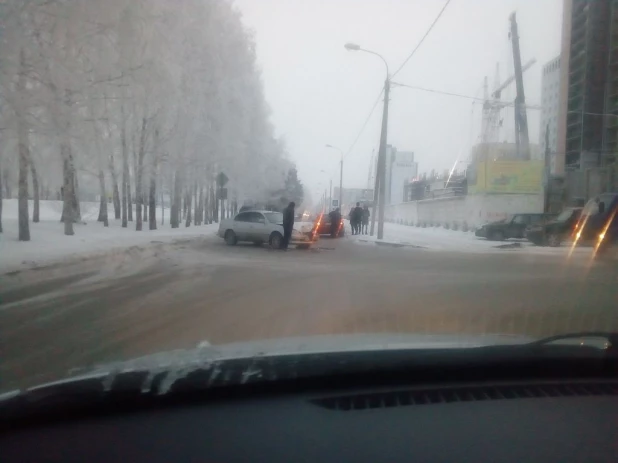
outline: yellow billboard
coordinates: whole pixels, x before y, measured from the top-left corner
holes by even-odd
[[[472,172],[468,179],[468,189],[470,193],[537,194],[542,192],[543,166],[543,161],[498,160],[496,161],[480,162],[476,164],[475,172]]]

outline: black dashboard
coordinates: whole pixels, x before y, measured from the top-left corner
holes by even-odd
[[[1,462],[169,462],[396,462],[618,462],[618,382],[604,380],[487,383],[364,389],[360,390],[275,395],[261,394],[255,397],[222,397],[192,405],[183,405],[86,418],[26,428],[0,435]]]

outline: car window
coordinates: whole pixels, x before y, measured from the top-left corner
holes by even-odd
[[[251,212],[242,212],[244,213],[239,213],[235,218],[234,220],[236,221],[245,222],[250,222],[251,220]]]
[[[600,199],[601,198],[597,197],[595,198],[590,200],[586,205],[583,210],[582,215],[589,216],[593,216],[598,214],[599,212],[599,203]]]
[[[279,212],[269,212],[264,214],[268,222],[276,224],[282,224],[283,222],[283,214]]]
[[[603,211],[604,213],[609,211],[617,195],[615,194],[610,193],[606,193],[599,196],[599,204],[603,202]]]
[[[513,220],[513,223],[516,224],[523,224],[527,223],[526,216],[520,215],[516,215]]]
[[[248,212],[248,217],[249,215],[248,221],[254,223],[264,223],[265,221],[264,215],[258,212]]]
[[[571,209],[567,209],[563,211],[557,216],[556,221],[561,222],[567,221],[573,214],[573,210]]]
[[[538,215],[534,215],[532,216],[528,216],[529,222],[531,224],[536,224],[541,222],[546,219],[549,219],[550,216],[544,217],[546,216]]]

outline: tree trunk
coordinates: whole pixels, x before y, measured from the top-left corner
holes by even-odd
[[[99,175],[98,173],[101,200],[100,201],[100,208],[98,221],[103,222],[105,228],[109,226],[108,217],[108,210],[106,192],[105,183],[105,179],[103,169],[99,169]]]
[[[149,222],[149,230],[157,230],[156,213],[156,180],[158,168],[158,154],[155,152],[153,155],[153,160],[151,169],[150,174],[149,197],[149,214],[148,218]],[[155,131],[155,150],[157,149],[158,140],[158,133],[159,132]]]
[[[165,222],[165,217],[164,210],[165,205],[164,204],[164,198],[163,189],[162,187],[161,196],[161,213],[162,219],[161,226],[164,226]]]
[[[149,230],[157,230],[156,213],[156,166],[153,170],[153,173],[151,173],[150,181],[149,196]]]
[[[63,161],[63,185],[62,189],[63,203],[63,210],[61,220],[64,224],[64,231],[65,235],[74,235],[73,222],[73,210],[72,191],[74,174],[73,171],[73,167],[68,152],[69,148],[64,141],[61,146],[61,150]]]
[[[211,187],[211,193],[213,196],[213,218],[215,223],[219,223],[219,202],[218,197],[215,191],[215,187]]]
[[[200,210],[199,212],[200,203],[198,193],[197,183],[194,183],[193,191],[194,213],[193,221],[195,226],[199,226],[200,224]]]
[[[109,168],[112,181],[112,185],[113,191],[112,190],[114,210],[115,219],[121,219],[121,211],[120,196],[118,182],[117,174],[115,170],[114,161],[114,156],[112,151],[109,157]]]
[[[128,221],[133,221],[133,199],[131,192],[131,187],[130,174],[128,171],[127,176],[127,191],[128,213]],[[128,170],[128,165],[127,168]]]
[[[72,190],[73,212],[74,222],[77,222],[81,220],[81,212],[79,198],[79,187],[77,174],[74,163],[72,153],[73,152],[69,151],[71,160],[71,164],[73,167],[73,186]]]
[[[187,212],[185,226],[188,227],[191,225],[192,215],[192,191],[188,190],[185,197],[185,204]]]
[[[172,228],[178,228],[180,223],[181,189],[181,180],[179,170],[177,170],[175,174],[174,183],[174,195],[173,202],[171,206],[171,215],[170,222]]]
[[[2,191],[3,185],[2,179],[3,173],[1,167],[0,170],[0,233],[4,232],[3,231],[2,224],[2,214],[3,196],[3,189]]]
[[[143,164],[145,152],[146,119],[147,118],[143,118],[141,128],[139,150],[137,154],[136,183],[136,231],[141,231],[143,222],[142,209],[143,202],[144,197],[142,185],[142,180]]]
[[[32,178],[33,190],[33,222],[38,224],[39,220],[40,192],[38,174],[34,163],[32,158],[30,157],[29,161]]]
[[[9,169],[6,169],[2,171],[3,177],[3,185],[5,189],[6,197],[6,199],[12,199],[12,190],[10,182],[9,173]]]
[[[205,224],[204,211],[204,194],[203,185],[200,185],[198,197],[198,212],[199,216],[198,221],[198,225]]]
[[[29,149],[28,132],[22,117],[17,121],[18,127],[18,140],[19,162],[18,189],[18,231],[19,241],[30,241],[29,221],[28,212],[28,184],[27,180],[28,174],[28,160],[30,156]]]
[[[121,106],[122,117],[121,124],[121,140],[122,162],[123,166],[122,171],[122,227],[125,228],[128,226],[128,208],[129,210],[128,181],[129,171],[126,138],[126,131],[123,106]]]

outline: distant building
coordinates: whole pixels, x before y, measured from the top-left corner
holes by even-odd
[[[386,180],[385,185],[386,195],[385,202],[387,205],[400,203],[405,201],[405,196],[404,187],[406,183],[411,181],[417,177],[418,173],[418,165],[414,160],[414,153],[409,151],[398,151],[397,148],[391,145],[387,145],[386,156]]]
[[[618,4],[612,0],[564,0],[563,19],[560,87],[561,91],[557,151],[557,173],[561,174],[566,170],[581,170],[603,166],[611,159],[618,148],[618,125],[615,117],[603,117],[604,114],[618,115],[618,45],[615,37],[618,30]]]
[[[542,77],[542,107],[540,128],[539,135],[539,152],[540,160],[544,160],[546,137],[546,132],[549,128],[550,173],[554,174],[556,170],[555,161],[555,155],[557,151],[557,137],[560,91],[560,55],[543,66]],[[532,159],[538,159],[533,156]]]

